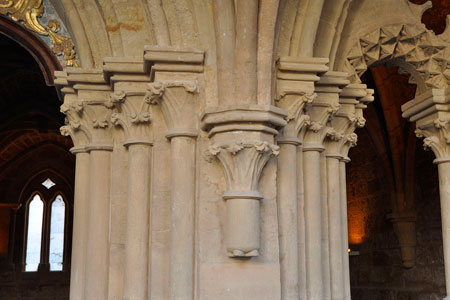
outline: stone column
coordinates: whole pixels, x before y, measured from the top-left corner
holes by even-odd
[[[67,115],[66,126],[61,127],[61,132],[65,135],[71,135],[76,147],[77,157],[75,202],[73,256],[76,261],[73,265],[72,272],[71,300],[106,300],[108,296],[109,250],[109,229],[110,209],[109,205],[110,191],[110,160],[112,148],[112,137],[110,119],[110,111],[105,105],[110,93],[111,87],[105,82],[102,70],[90,70],[74,68],[64,72],[55,72],[55,83],[62,86],[61,91],[65,94],[64,103],[61,107],[61,112]]]
[[[285,300],[292,299],[306,299],[305,238],[303,188],[303,156],[300,137],[302,136],[309,119],[304,113],[304,105],[312,102],[316,95],[314,91],[314,83],[320,79],[317,75],[327,71],[327,59],[318,58],[281,57],[277,63],[277,97],[276,102],[277,106],[287,111],[288,115],[286,119],[287,124],[277,137],[277,143],[280,147],[280,154],[278,158],[277,183],[277,195],[280,254],[281,280],[281,299]]]
[[[430,89],[402,106],[403,116],[411,121],[416,123],[416,135],[420,138],[424,138],[424,148],[433,150],[436,157],[434,163],[438,165],[442,226],[444,262],[445,272],[446,289],[447,295],[445,299],[450,299],[450,137],[450,126],[449,122],[450,118],[450,93],[449,89]]]
[[[298,91],[298,92],[283,96],[278,102],[278,106],[287,110],[289,114],[286,119],[288,123],[283,129],[277,139],[277,143],[280,147],[280,153],[278,157],[277,184],[277,195],[278,215],[280,252],[282,300],[294,299],[299,300],[299,256],[298,227],[297,174],[297,148],[301,143],[298,136],[308,118],[304,113],[304,104],[311,103],[316,94],[310,92]]]
[[[196,140],[198,133],[198,106],[197,95],[199,91],[196,81],[169,81],[165,80],[148,84],[147,99],[153,103],[161,106],[168,130],[166,136],[170,140],[171,146],[171,226],[170,283],[169,296],[171,300],[193,299],[194,250],[195,196],[195,156]]]
[[[84,295],[86,251],[87,235],[87,219],[89,208],[89,193],[89,169],[90,161],[89,154],[84,147],[75,147],[70,150],[76,155],[75,185],[74,200],[73,234],[72,241],[71,279],[70,284],[70,299],[77,300],[82,300]]]
[[[71,137],[75,146],[70,151],[76,155],[75,184],[74,199],[73,234],[72,239],[72,247],[70,293],[70,299],[76,300],[80,300],[84,299],[85,283],[86,255],[86,251],[88,228],[89,196],[89,185],[90,157],[89,153],[86,149],[86,145],[89,141],[86,134],[80,128],[77,118],[78,112],[81,112],[82,106],[77,109],[77,105],[70,105],[66,103],[61,107],[61,111],[67,115],[66,123],[69,123],[60,129],[62,135]],[[69,95],[66,101],[70,102],[72,95]]]
[[[277,156],[279,152],[279,146],[273,144],[273,136],[279,132],[275,129],[286,125],[284,111],[273,106],[245,105],[236,104],[225,108],[209,108],[203,116],[203,129],[208,130],[213,142],[208,151],[210,158],[217,157],[223,167],[227,184],[227,190],[223,195],[227,210],[225,237],[227,252],[230,257],[253,257],[259,255],[260,239],[260,201],[263,197],[257,188],[260,176],[267,161],[273,156]]]
[[[126,225],[125,262],[123,298],[129,300],[137,300],[148,299],[148,247],[150,188],[151,166],[151,150],[152,146],[150,128],[150,100],[145,97],[145,93],[133,90],[116,90],[111,96],[107,106],[115,110],[110,119],[114,125],[120,126],[124,129],[126,139],[124,145],[128,150],[128,183]],[[128,87],[121,84],[121,88]]]
[[[347,204],[347,192],[346,185],[347,187],[346,176],[346,163],[350,161],[347,157],[341,159],[339,167],[340,167],[340,173],[339,177],[340,185],[340,201],[341,205],[340,209],[342,224],[341,222],[342,242],[342,251],[340,252],[342,257],[342,266],[343,270],[341,276],[343,277],[344,291],[344,300],[351,300],[350,277],[349,263],[348,242],[348,227]]]
[[[108,293],[109,257],[109,216],[110,208],[109,204],[110,188],[110,168],[111,152],[113,148],[110,133],[109,111],[104,107],[103,103],[93,103],[85,106],[83,117],[92,123],[92,141],[86,148],[90,153],[89,196],[88,230],[87,239],[85,297],[86,300],[100,300],[107,299]]]
[[[109,197],[110,179],[110,162],[112,146],[108,145],[97,145],[93,144],[87,148],[90,153],[90,157],[91,161],[90,166],[90,198],[88,220],[87,251],[86,256],[86,281],[85,285],[86,289],[85,298],[87,300],[107,299],[109,266]]]
[[[110,120],[110,112],[104,105],[109,93],[103,90],[99,91],[91,87],[85,90],[78,90],[78,99],[66,98],[61,111],[67,115],[68,125],[62,128],[63,133],[70,131],[82,133],[86,145],[85,149],[89,154],[89,166],[82,171],[89,174],[82,181],[83,186],[77,186],[77,190],[89,195],[88,200],[89,208],[84,211],[84,216],[75,215],[74,224],[83,231],[79,232],[82,237],[86,233],[85,249],[77,249],[78,259],[85,257],[84,264],[80,262],[81,267],[85,269],[84,280],[84,292],[80,290],[83,284],[79,281],[77,289],[73,291],[75,297],[88,300],[106,300],[108,295],[109,251],[109,209],[110,175],[110,159],[112,148],[112,142]],[[77,173],[76,178],[87,174]],[[77,274],[77,281],[84,276]],[[77,166],[77,172],[81,171]]]
[[[304,158],[303,162],[304,172],[304,190],[305,188],[304,204],[306,240],[305,239],[306,253],[307,295],[307,299],[316,300],[322,300],[324,296],[324,275],[322,269],[323,259],[321,250],[322,248],[322,215],[321,192],[321,178],[320,161],[321,153],[324,149],[323,142],[328,132],[326,125],[329,121],[330,117],[335,114],[339,107],[337,94],[340,90],[334,82],[340,83],[343,79],[341,73],[331,72],[324,74],[316,85],[317,98],[312,103],[307,105],[306,109],[306,113],[310,118],[309,124],[303,138],[303,146]],[[343,84],[347,84],[344,78]]]
[[[348,243],[347,199],[346,182],[346,175],[345,164],[350,161],[348,154],[350,148],[356,145],[357,140],[357,136],[354,132],[357,127],[362,127],[366,124],[363,115],[363,109],[367,108],[366,104],[372,102],[374,99],[372,95],[374,91],[366,88],[365,84],[349,84],[341,91],[339,101],[341,106],[331,124],[333,129],[337,132],[339,138],[330,139],[328,145],[330,156],[338,157],[338,167],[334,173],[338,178],[339,192],[335,197],[339,199],[339,215],[335,214],[335,218],[340,218],[339,232],[336,231],[340,239],[340,246],[338,241],[335,250],[339,253],[339,257],[335,258],[338,264],[341,264],[341,270],[334,275],[337,280],[338,284],[332,285],[338,293],[342,296],[344,300],[351,300]]]

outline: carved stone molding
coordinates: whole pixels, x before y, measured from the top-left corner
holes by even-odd
[[[145,101],[151,104],[160,104],[165,118],[168,129],[166,136],[169,139],[175,136],[187,136],[196,137],[198,134],[198,119],[197,108],[198,104],[196,100],[199,90],[198,85],[196,81],[157,81],[149,84],[146,92]]]
[[[360,82],[359,77],[374,63],[396,58],[401,59],[414,66],[422,77],[428,87],[435,88],[445,88],[448,84],[450,72],[448,65],[448,56],[444,53],[448,53],[448,43],[443,41],[431,31],[426,29],[424,25],[404,24],[384,26],[359,38],[358,42],[350,49],[347,55],[347,71],[353,74],[352,82]]]

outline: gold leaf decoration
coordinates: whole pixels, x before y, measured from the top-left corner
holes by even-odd
[[[43,0],[0,0],[0,14],[8,16],[14,21],[22,23],[24,27],[38,34],[49,37],[53,46],[52,50],[55,55],[62,55],[64,58],[66,66],[78,66],[78,60],[77,62],[73,43],[71,39],[58,33],[61,27],[58,21],[54,20],[50,20],[46,26],[45,26],[39,22],[39,18],[41,18],[44,12]]]

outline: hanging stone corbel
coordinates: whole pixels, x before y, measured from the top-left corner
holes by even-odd
[[[212,140],[212,144],[207,151],[207,156],[210,160],[215,157],[220,161],[223,168],[227,184],[227,191],[222,195],[226,203],[227,214],[226,221],[226,246],[229,257],[253,257],[259,255],[260,241],[260,202],[264,197],[258,190],[259,179],[266,164],[270,158],[278,155],[280,147],[274,144],[274,136],[278,133],[278,129],[286,125],[286,113],[282,110],[272,106],[248,105],[233,105],[232,107],[222,108],[209,108],[202,117],[203,129],[209,131],[209,136]]]
[[[265,165],[270,157],[279,155],[279,146],[263,141],[248,143],[241,141],[228,144],[214,144],[208,148],[208,154],[217,157],[223,166],[227,182],[228,189],[223,195],[223,199],[226,200],[227,214],[227,249],[230,257],[250,257],[259,255],[260,237],[259,225],[260,213],[260,202],[263,198],[262,194],[257,190],[259,178]]]

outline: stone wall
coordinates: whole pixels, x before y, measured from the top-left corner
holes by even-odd
[[[352,161],[348,166],[348,194],[349,228],[350,246],[353,251],[359,251],[359,255],[350,256],[352,299],[357,300],[398,300],[402,299],[415,300],[429,300],[442,299],[445,293],[444,271],[438,182],[436,166],[432,164],[434,157],[432,152],[425,152],[419,140],[416,146],[415,181],[415,202],[417,213],[417,231],[416,266],[410,269],[405,269],[402,265],[398,243],[392,224],[386,217],[390,210],[389,197],[390,193],[386,179],[389,171],[385,170],[381,160],[366,130],[358,130],[359,146],[350,151]]]

